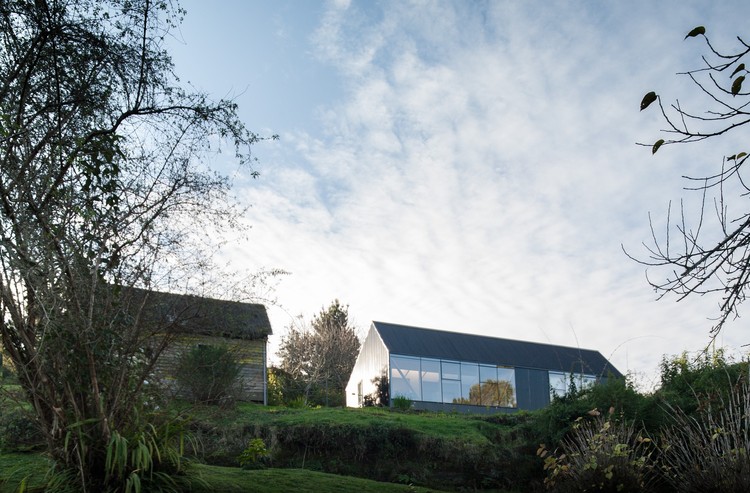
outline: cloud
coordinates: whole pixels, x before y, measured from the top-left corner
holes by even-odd
[[[650,13],[651,4],[628,5],[545,4],[417,2],[389,3],[381,10],[369,4],[331,2],[313,39],[316,55],[334,67],[345,81],[345,97],[321,110],[321,128],[314,133],[298,132],[281,138],[300,157],[295,161],[270,163],[271,177],[253,194],[254,261],[291,270],[293,276],[281,285],[279,297],[293,314],[313,313],[336,297],[351,305],[352,313],[365,326],[372,319],[599,349],[623,370],[653,371],[661,355],[704,345],[714,302],[699,299],[679,304],[655,303],[644,279],[644,269],[622,254],[621,243],[638,251],[640,241],[649,239],[647,210],[663,211],[665,195],[679,192],[683,161],[698,170],[703,163],[688,158],[691,151],[676,150],[670,159],[655,161],[634,141],[653,136],[659,122],[651,115],[640,115],[636,106],[645,90],[664,80],[674,63],[661,57],[642,58],[653,47],[675,46],[694,7],[670,20]],[[738,346],[736,334],[729,334],[726,343]],[[662,6],[663,13],[679,4]]]

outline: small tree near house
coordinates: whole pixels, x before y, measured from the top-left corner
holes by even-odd
[[[327,405],[343,405],[345,388],[360,349],[360,342],[357,336],[355,327],[350,324],[347,306],[342,305],[337,299],[332,304],[315,316],[309,324],[303,323],[289,327],[287,333],[282,339],[279,352],[281,367],[291,378],[291,385],[299,385],[302,389],[302,395],[308,403]]]

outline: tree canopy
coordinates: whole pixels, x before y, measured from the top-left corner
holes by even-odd
[[[197,268],[206,262],[195,233],[231,227],[238,211],[229,198],[230,180],[207,167],[205,156],[226,146],[254,177],[250,147],[260,139],[241,124],[234,101],[213,101],[206,95],[181,88],[163,41],[185,14],[172,0],[7,0],[0,3],[0,314],[0,340],[28,397],[51,454],[58,464],[75,475],[77,491],[115,491],[135,475],[149,476],[136,464],[120,467],[105,464],[107,452],[123,438],[143,437],[142,394],[151,368],[179,320],[166,321],[162,326],[146,326],[141,316],[145,301],[129,297],[130,287],[172,289],[186,287]]]
[[[344,403],[344,394],[346,385],[359,353],[360,343],[356,333],[356,328],[349,323],[348,306],[343,306],[338,300],[334,300],[328,308],[320,311],[309,324],[303,323],[298,326],[291,326],[281,342],[279,352],[281,360],[281,368],[296,382],[302,387],[302,394],[306,400],[328,405],[340,405]]]

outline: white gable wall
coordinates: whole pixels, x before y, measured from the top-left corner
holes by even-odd
[[[388,351],[375,328],[371,325],[356,361],[346,388],[346,405],[349,407],[361,407],[361,398],[367,395],[375,393],[376,387],[372,380],[384,373],[388,374],[388,367],[389,355]]]

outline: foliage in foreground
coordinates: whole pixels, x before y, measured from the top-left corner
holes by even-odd
[[[581,491],[610,492],[645,492],[652,491],[659,478],[651,456],[654,452],[650,438],[642,436],[642,432],[636,431],[635,426],[613,416],[615,410],[611,407],[606,417],[597,410],[590,411],[588,419],[582,417],[577,420],[572,431],[562,442],[559,453],[549,452],[543,444],[536,453],[544,460],[544,470],[548,473],[544,483],[548,488],[558,492],[577,492]]]
[[[651,396],[642,396],[644,410],[659,408],[658,418],[649,420],[652,425],[643,430],[645,421],[621,414],[616,419],[599,417],[588,421],[577,420],[552,453],[543,446],[537,452],[545,458],[546,484],[552,491],[643,491],[742,492],[750,490],[750,392],[747,363],[728,363],[720,352],[713,355],[691,360],[684,355],[665,360],[662,366],[662,387]],[[566,403],[558,401],[540,414],[545,414]],[[578,395],[576,402],[586,402],[585,395]]]
[[[345,477],[307,470],[293,469],[270,469],[250,471],[227,467],[192,464],[185,475],[191,483],[189,490],[194,493],[240,493],[251,491],[258,493],[301,493],[336,492],[345,493],[356,491],[363,493],[379,493],[400,492],[425,493],[437,490],[398,484],[380,483],[361,478]],[[48,461],[38,454],[0,454],[0,493],[17,493],[20,485],[24,485],[27,492],[42,492],[44,485],[45,473],[49,465]]]
[[[673,222],[671,204],[667,212],[665,236],[657,235],[658,228],[651,224],[653,246],[646,246],[646,258],[637,260],[646,266],[659,268],[663,273],[647,278],[660,297],[673,293],[679,301],[688,297],[710,295],[719,298],[719,313],[711,330],[711,337],[716,338],[726,322],[738,316],[739,305],[746,301],[750,287],[750,253],[747,248],[750,237],[750,220],[746,200],[750,187],[747,174],[747,165],[750,149],[741,147],[717,154],[717,164],[714,169],[696,176],[684,176],[688,182],[685,190],[699,192],[702,203],[697,212],[690,214],[682,205]],[[684,40],[705,42],[705,54],[700,58],[699,67],[682,73],[694,86],[694,100],[677,99],[675,103],[664,105],[662,96],[653,91],[647,93],[641,101],[640,110],[658,105],[666,135],[648,146],[653,154],[663,147],[673,144],[697,143],[746,130],[749,123],[747,109],[750,99],[745,82],[748,75],[750,45],[738,35],[734,48],[717,49],[710,41],[705,26],[698,26],[687,33]],[[713,211],[713,221],[705,215]]]
[[[80,492],[120,491],[140,479],[155,478],[159,471],[169,477],[174,469],[163,453],[169,446],[141,417],[150,409],[143,393],[151,371],[181,321],[179,316],[154,321],[146,308],[148,296],[134,288],[190,291],[211,261],[205,238],[236,223],[239,211],[229,196],[230,180],[208,169],[206,156],[225,144],[241,163],[251,163],[250,146],[258,140],[238,119],[236,105],[230,101],[213,101],[204,94],[182,90],[162,41],[179,23],[184,12],[175,3],[161,0],[56,1],[0,0],[0,166],[0,338],[5,355],[13,367],[49,453]],[[109,450],[122,440],[127,440],[136,455],[148,450],[152,459],[130,459],[113,470],[107,464]]]
[[[650,395],[638,394],[627,382],[614,380],[555,400],[548,408],[532,413],[488,415],[466,415],[377,408],[353,409],[300,407],[296,409],[243,404],[228,409],[211,406],[190,407],[192,419],[185,430],[200,444],[195,459],[214,465],[238,467],[240,459],[247,469],[297,468],[458,491],[466,489],[536,491],[543,487],[545,461],[534,454],[540,443],[548,444],[546,458],[549,486],[554,491],[615,491],[620,487],[624,491],[702,491],[707,487],[689,475],[698,475],[695,458],[682,459],[683,469],[669,461],[673,452],[690,450],[703,456],[702,468],[728,471],[717,484],[725,491],[744,491],[742,459],[748,452],[748,398],[743,378],[747,376],[747,363],[732,363],[718,353],[710,357],[690,358],[682,355],[664,361],[661,389]],[[682,424],[675,422],[676,403],[671,411],[669,398],[686,407]],[[587,412],[594,408],[608,409],[614,405],[616,412],[592,417]],[[183,473],[176,476],[179,480],[194,478],[191,468],[183,468]],[[680,396],[677,389],[691,389],[687,397]],[[691,434],[681,439],[677,428]],[[655,419],[651,410],[664,408]],[[241,474],[230,467],[225,474]],[[182,415],[185,411],[175,406],[174,412]]]
[[[691,416],[678,408],[671,408],[674,423],[664,435],[664,451],[662,459],[666,477],[676,490],[688,493],[750,492],[750,385],[746,379],[742,379],[732,390],[726,398],[722,397],[719,403],[708,406],[699,412],[697,416]]]

